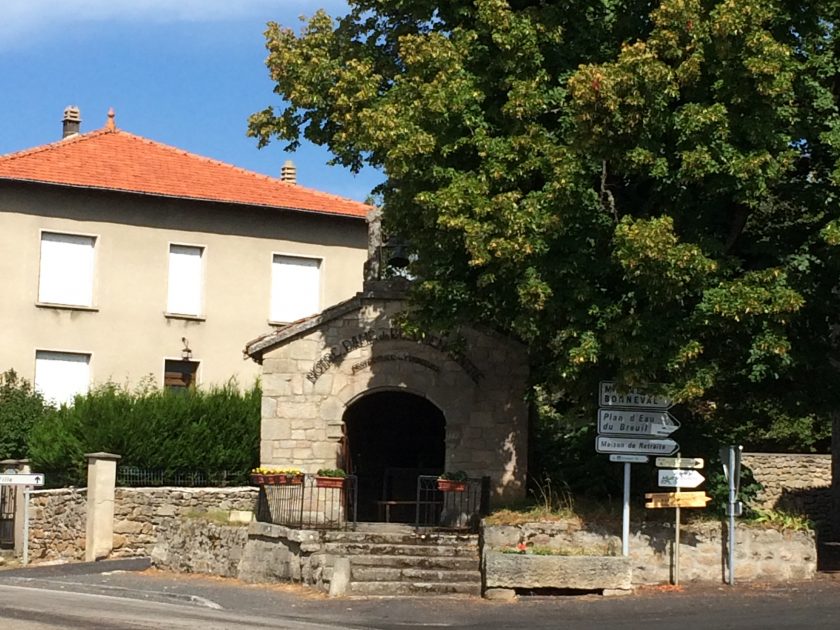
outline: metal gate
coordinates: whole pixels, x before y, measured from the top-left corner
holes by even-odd
[[[14,548],[15,515],[17,490],[18,486],[12,485],[0,485],[0,548]]]

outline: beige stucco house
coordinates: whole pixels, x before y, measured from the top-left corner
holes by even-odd
[[[0,157],[0,331],[0,370],[14,369],[58,403],[94,385],[108,380],[133,386],[148,375],[159,385],[179,386],[225,382],[234,376],[243,387],[252,383],[260,367],[242,356],[242,341],[301,318],[354,295],[360,289],[367,244],[366,205],[296,185],[287,168],[285,179],[268,177],[143,138],[117,128],[111,111],[103,129],[80,134],[78,109],[65,110],[64,137],[55,143]]]

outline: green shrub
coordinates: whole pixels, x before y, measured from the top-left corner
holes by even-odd
[[[46,473],[49,485],[84,485],[86,477],[85,453],[103,451],[121,455],[120,465],[175,473],[185,471],[232,472],[236,481],[246,482],[248,471],[258,463],[261,393],[258,385],[241,393],[234,382],[224,386],[186,391],[159,390],[148,386],[134,392],[113,384],[106,384],[83,396],[77,396],[72,407],[65,406],[35,423],[31,432],[30,451],[35,469]]]
[[[19,459],[28,457],[29,453],[27,439],[31,428],[38,418],[49,412],[50,408],[39,393],[35,390],[29,382],[18,376],[13,369],[0,374],[0,459],[6,459],[10,458]]]

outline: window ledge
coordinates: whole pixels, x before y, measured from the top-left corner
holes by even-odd
[[[195,315],[183,314],[164,312],[164,317],[168,319],[176,319],[201,322],[206,321],[206,317]]]
[[[96,307],[79,305],[75,305],[52,303],[36,302],[35,305],[38,308],[82,311],[95,312],[100,310]]]

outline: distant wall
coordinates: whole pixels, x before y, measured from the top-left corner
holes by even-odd
[[[831,507],[831,455],[806,454],[743,453],[741,463],[752,470],[756,480],[764,486],[753,504],[758,507],[783,510],[803,514],[815,522],[819,531],[826,531],[830,523]]]

